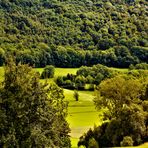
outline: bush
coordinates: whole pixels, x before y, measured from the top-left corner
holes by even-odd
[[[93,138],[91,138],[90,140],[89,138],[88,148],[99,148],[97,141]]]
[[[136,64],[135,67],[135,69],[142,69],[147,70],[148,68],[148,64],[146,63],[139,63],[141,64]]]
[[[74,87],[74,83],[70,80],[65,80],[62,87],[65,88],[74,90],[72,89],[76,88]]]
[[[89,84],[88,90],[93,91],[94,91],[94,86],[96,85],[92,84]]]
[[[84,76],[77,76],[75,80],[75,84],[77,89],[82,90],[86,89],[85,88],[85,86],[86,80]]]
[[[41,75],[42,80],[43,79],[48,78],[53,78],[54,76],[55,69],[54,66],[50,65],[48,66],[46,66],[43,71]]]
[[[140,64],[136,64],[135,67],[132,63],[129,67],[130,70],[136,69],[139,69],[148,70],[148,64],[146,63],[138,63]]]
[[[79,94],[77,90],[74,90],[74,97],[77,102],[79,99]]]
[[[122,139],[124,140],[120,142],[120,146],[133,146],[133,141],[132,137],[128,136],[126,136]]]

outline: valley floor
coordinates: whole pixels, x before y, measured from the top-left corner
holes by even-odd
[[[68,112],[69,113],[67,118],[69,125],[70,123],[71,132],[70,134],[71,138],[72,148],[76,148],[77,147],[77,143],[79,139],[79,137],[83,135],[83,134],[89,130],[89,128],[93,128],[94,125],[97,125],[101,123],[101,118],[95,108],[94,103],[93,105],[94,92],[86,91],[79,91],[79,101],[75,101],[73,95],[74,92],[71,90],[66,90],[65,88],[64,92],[66,99],[67,100],[69,101],[69,105]]]

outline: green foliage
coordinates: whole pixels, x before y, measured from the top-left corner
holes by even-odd
[[[90,138],[92,139],[89,139],[88,148],[99,148],[98,144],[94,138]]]
[[[146,75],[140,71],[140,75],[131,75],[133,74],[120,75],[110,79],[108,79],[102,82],[101,83],[96,89],[96,97],[94,100],[96,106],[99,111],[101,108],[104,113],[104,120],[107,120],[100,126],[96,127],[95,126],[93,130],[91,129],[85,134],[81,137],[78,144],[81,145],[88,147],[88,143],[90,139],[94,138],[97,142],[100,147],[106,147],[127,146],[138,145],[147,141],[148,135],[147,130],[148,120],[147,99],[148,99],[147,95],[148,77],[147,72],[146,70]],[[129,135],[130,137],[127,136]]]
[[[127,79],[121,76],[116,76],[116,77],[109,79],[108,78],[105,82],[104,80],[96,89],[97,91],[96,95],[97,94],[96,98],[94,100],[95,104],[98,109],[106,107],[110,113],[111,116],[113,117],[117,117],[120,110],[124,105],[125,104],[126,104],[130,105],[132,101],[132,103],[137,102],[141,95],[142,95],[141,92],[144,86],[141,83],[141,81],[133,79]]]
[[[0,49],[0,66],[2,66],[4,62],[4,57],[5,53],[3,49],[1,47]]]
[[[133,141],[131,137],[129,136],[127,136],[123,138],[123,140],[120,145],[123,147],[126,146],[133,146]]]
[[[54,76],[55,70],[54,66],[50,65],[48,66],[46,66],[43,71],[41,75],[42,80],[43,79],[48,78],[53,78]]]
[[[128,67],[132,70],[135,69],[139,69],[148,70],[148,64],[146,63],[139,63],[141,64],[137,64],[134,66],[135,65],[130,65],[130,67]]]
[[[74,95],[73,95],[76,101],[80,100],[79,99],[79,94],[77,90],[74,90]]]
[[[11,59],[7,59],[7,63],[5,67],[5,71],[4,80],[2,84],[1,82],[0,89],[0,132],[0,147],[38,147],[36,148],[45,147],[70,147],[70,140],[68,135],[69,131],[68,123],[65,119],[67,115],[67,103],[64,99],[63,90],[58,87],[54,84],[51,85],[39,83],[39,77],[40,79],[39,73],[35,73],[31,68],[26,65],[17,64]]]
[[[84,89],[86,80],[84,76],[79,76],[81,75],[77,76],[76,75],[75,82],[76,88],[82,90]]]
[[[27,0],[0,0],[0,12],[1,16],[0,23],[0,45],[6,53],[9,52],[13,52],[17,57],[17,61],[21,61],[23,63],[28,63],[37,67],[44,67],[47,65],[54,65],[58,67],[79,67],[83,65],[90,66],[100,63],[108,66],[117,67],[127,67],[131,64],[135,64],[143,62],[147,62],[147,54],[148,56],[147,48],[148,44],[147,25],[147,0],[126,0],[122,1],[110,0],[106,1],[102,0],[85,0],[81,1],[77,0],[66,0],[62,1],[56,0],[33,0],[35,1]],[[27,49],[29,52],[25,53]],[[125,52],[122,53],[123,49]]]
[[[67,76],[62,77],[58,77],[56,81],[56,83],[60,86],[64,88],[75,89],[84,90],[86,85],[86,84],[90,84],[89,85],[88,89],[90,90],[94,90],[94,85],[97,85],[101,83],[101,81],[102,81],[107,78],[113,77],[114,75],[118,73],[113,70],[112,70],[107,67],[100,64],[96,65],[95,65],[92,67],[83,66],[79,68],[79,71],[78,69],[76,75],[71,74],[67,74]],[[67,82],[69,82],[69,86],[68,87]]]

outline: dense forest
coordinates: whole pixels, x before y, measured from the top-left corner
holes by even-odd
[[[8,0],[1,0],[0,3],[0,65],[4,64],[4,58],[8,53],[12,53],[16,56],[16,60],[24,63],[28,63],[37,67],[43,67],[46,65],[54,65],[57,67],[79,67],[83,65],[90,66],[100,63],[107,66],[120,67],[129,67],[130,63],[134,65],[143,62],[147,62],[148,56],[148,37],[147,4],[147,0],[73,0]]]

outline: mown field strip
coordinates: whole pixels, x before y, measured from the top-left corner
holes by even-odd
[[[94,92],[90,91],[79,91],[79,101],[75,101],[73,94],[74,92],[71,90],[64,89],[65,98],[69,101],[68,114],[67,120],[69,124],[71,129],[71,133],[69,134],[71,137],[72,148],[76,148],[77,147],[77,143],[79,139],[80,135],[81,136],[91,128],[96,124],[96,125],[101,124],[101,117],[99,121],[99,115],[95,108],[93,101],[94,96]]]

